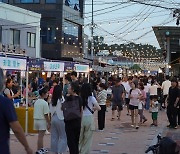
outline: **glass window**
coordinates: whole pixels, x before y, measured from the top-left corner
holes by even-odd
[[[9,3],[9,0],[0,0],[0,2]]]
[[[64,24],[64,43],[72,45],[77,45],[78,47],[78,43],[79,29],[79,25],[75,24],[71,22],[65,21]]]
[[[65,5],[70,7],[74,9],[75,10],[80,11],[80,5],[79,0],[65,0]]]
[[[56,0],[46,0],[46,3],[56,3]]]
[[[27,43],[28,47],[36,48],[35,47],[35,40],[36,42],[35,38],[36,40],[35,35],[36,37],[35,33],[29,33],[28,31],[27,36]]]
[[[0,44],[2,44],[2,27],[0,25]]]
[[[46,43],[51,44],[55,43],[56,38],[55,35],[55,30],[57,30],[53,27],[47,27],[49,28],[42,27],[41,30],[42,43]]]
[[[10,44],[12,45],[19,46],[20,44],[20,30],[11,29],[10,32]]]
[[[40,0],[14,0],[15,3],[40,3]]]

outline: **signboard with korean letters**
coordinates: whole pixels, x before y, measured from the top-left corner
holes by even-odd
[[[18,70],[25,71],[26,69],[26,59],[11,58],[9,57],[0,57],[0,66],[2,69],[9,70]]]
[[[64,71],[64,63],[56,62],[44,62],[44,71],[54,72],[52,71],[57,72],[59,71],[62,72]]]

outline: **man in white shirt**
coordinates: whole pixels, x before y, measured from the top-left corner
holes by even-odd
[[[171,86],[171,81],[169,81],[170,76],[169,78],[168,74],[165,78],[165,80],[162,84],[163,96],[163,101],[161,105],[161,108],[165,108],[165,101],[167,97],[169,90],[169,89]],[[163,105],[164,103],[164,107]]]
[[[126,95],[125,96],[125,102],[127,106],[127,113],[128,111],[127,115],[129,115],[129,100],[130,102],[129,96],[129,92],[131,88],[130,84],[132,81],[132,80],[130,77],[129,80],[127,76],[125,76],[123,80],[122,85],[124,86]]]

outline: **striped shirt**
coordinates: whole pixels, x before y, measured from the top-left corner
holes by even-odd
[[[97,96],[99,105],[106,105],[107,95],[107,91],[105,90],[103,90],[99,92]]]

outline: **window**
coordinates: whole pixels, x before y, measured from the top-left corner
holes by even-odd
[[[41,30],[42,43],[46,43],[51,44],[55,43],[56,39],[55,34],[55,29],[56,31],[55,27],[48,26],[50,27],[42,27]]]
[[[2,44],[2,27],[0,25],[0,44]]]
[[[79,25],[75,24],[71,22],[65,21],[64,24],[64,43],[71,45],[77,45],[78,47],[78,43],[79,29]]]
[[[35,48],[36,34],[34,33],[29,33],[28,31],[27,36],[27,43],[28,47],[30,47]]]
[[[9,0],[0,0],[0,2],[9,3]]]
[[[56,3],[56,0],[46,0],[46,3],[50,3],[48,4],[52,3]]]
[[[40,0],[14,0],[15,3],[40,3]]]
[[[70,7],[77,11],[80,11],[80,5],[79,0],[65,0],[65,5]]]
[[[19,46],[20,44],[20,30],[11,29],[10,32],[10,44],[12,45]]]

